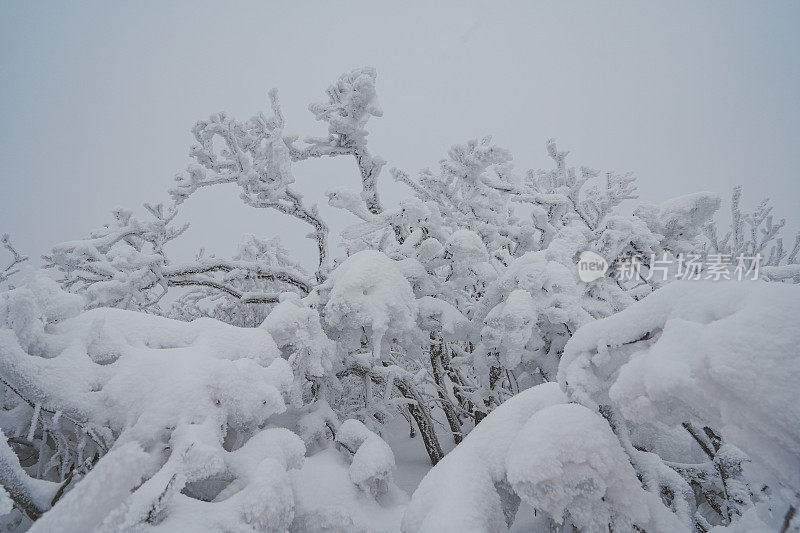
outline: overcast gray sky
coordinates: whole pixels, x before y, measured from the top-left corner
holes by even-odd
[[[340,73],[362,65],[376,66],[384,117],[371,120],[370,148],[393,165],[411,171],[436,164],[450,145],[488,134],[513,152],[518,170],[549,165],[543,145],[550,136],[571,152],[571,163],[606,170],[632,171],[638,176],[641,199],[655,202],[697,190],[715,190],[728,197],[733,184],[745,184],[745,204],[752,206],[765,195],[773,198],[777,213],[798,227],[800,148],[800,2],[463,2],[273,2],[0,2],[0,231],[10,231],[23,251],[37,257],[55,243],[81,236],[108,221],[111,208],[121,205],[141,211],[142,202],[166,201],[173,174],[186,165],[192,123],[222,109],[244,120],[267,106],[267,89],[278,86],[288,123],[287,131],[305,136],[324,132],[306,109]],[[241,206],[234,188],[203,191],[185,204],[182,216],[194,225],[178,249],[182,254],[204,244],[221,255],[230,255],[243,231],[268,236],[278,233],[305,260],[314,257],[313,245],[298,238],[307,230],[279,217]],[[356,170],[351,160],[324,160],[294,166],[299,188],[312,200],[324,204],[323,192],[334,186],[360,187]],[[403,192],[385,173],[379,188],[390,205]],[[332,214],[335,229],[350,220],[342,214]]]

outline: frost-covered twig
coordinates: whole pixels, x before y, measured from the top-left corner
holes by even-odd
[[[11,262],[0,272],[0,284],[1,284],[8,280],[10,277],[19,272],[17,266],[29,259],[27,256],[24,256],[18,252],[11,242],[11,238],[8,233],[4,233],[0,238],[0,243],[12,256]]]
[[[731,227],[721,238],[716,224],[710,223],[704,227],[709,252],[728,255],[735,262],[739,256],[750,257],[759,256],[760,277],[768,281],[800,282],[800,263],[797,258],[800,251],[800,232],[795,237],[791,250],[785,250],[781,233],[787,221],[783,218],[775,222],[772,213],[773,207],[769,205],[769,199],[764,199],[751,214],[744,212],[741,207],[742,187],[737,185],[733,190],[731,201]]]

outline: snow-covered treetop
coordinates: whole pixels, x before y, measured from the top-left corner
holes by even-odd
[[[376,69],[369,67],[364,67],[341,75],[337,82],[329,87],[327,91],[329,101],[309,104],[309,110],[315,115],[316,119],[327,123],[330,137],[326,139],[309,139],[309,143],[322,147],[326,145],[333,147],[354,150],[365,145],[367,133],[365,126],[371,116],[380,117],[383,113],[378,102],[375,84],[377,76]]]

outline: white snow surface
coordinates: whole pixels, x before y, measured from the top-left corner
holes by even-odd
[[[304,468],[290,472],[295,498],[295,521],[290,531],[299,533],[310,532],[363,533],[389,533],[398,531],[401,518],[409,497],[392,483],[388,487],[388,492],[376,500],[368,493],[360,489],[351,481],[349,465],[345,457],[335,450],[329,448],[306,459]]]
[[[556,383],[539,386],[520,393],[507,401],[486,418],[453,450],[428,473],[412,496],[412,500],[403,518],[402,531],[406,533],[453,531],[470,532],[498,532],[507,530],[506,512],[516,508],[514,498],[503,486],[507,484],[506,459],[512,442],[525,423],[534,413],[548,406],[564,403],[568,401]]]

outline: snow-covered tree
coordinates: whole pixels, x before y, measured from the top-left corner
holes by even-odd
[[[537,527],[659,531],[759,524],[752,507],[796,505],[798,482],[789,474],[798,454],[790,409],[781,420],[747,409],[741,380],[756,380],[771,409],[793,397],[788,385],[800,372],[784,355],[793,341],[784,318],[797,312],[781,295],[787,286],[763,281],[800,281],[796,263],[800,238],[787,253],[766,202],[750,215],[743,215],[735,189],[730,234],[721,238],[713,220],[721,202],[715,193],[693,193],[658,204],[637,203],[633,176],[571,167],[553,139],[545,144],[553,168],[517,174],[510,153],[487,138],[453,146],[437,167],[412,175],[392,168],[391,176],[409,189],[409,197],[384,206],[377,191],[384,161],[368,150],[367,120],[380,115],[373,68],[344,73],[328,90],[326,101],[308,106],[328,134],[303,138],[288,133],[276,91],[270,91],[271,112],[240,121],[221,112],[195,124],[190,166],[176,177],[169,204],[148,205],[145,220],[119,207],[113,221],[82,239],[59,244],[43,257],[50,276],[35,274],[22,286],[0,293],[0,377],[3,385],[0,456],[0,511],[11,503],[10,526],[81,531],[177,530],[336,531],[397,531],[407,501],[393,482],[394,457],[383,437],[390,422],[404,416],[435,467],[412,499],[401,525],[405,531],[502,531],[515,521],[522,501],[535,510]],[[180,208],[200,187],[236,186],[246,207],[275,210],[308,226],[318,257],[308,268],[291,258],[276,237],[243,236],[237,254],[225,259],[201,250],[191,261],[177,260],[165,251],[189,226],[177,223]],[[295,189],[294,168],[310,158],[352,156],[360,191],[338,186],[326,194],[330,205],[352,214],[355,223],[342,231],[344,254],[335,258],[323,215]],[[710,302],[688,297],[701,283],[672,283],[676,273],[659,265],[692,256],[752,256],[766,254],[758,281],[730,289],[696,289]],[[724,321],[757,315],[772,300],[782,305],[774,334],[781,341],[763,348],[774,364],[768,372],[754,364],[755,336],[745,338],[729,372],[713,362],[709,339],[729,334]],[[639,277],[603,276],[587,284],[575,266],[586,252],[604,258],[611,273],[639,263]],[[3,237],[12,262],[0,275],[3,284],[25,258]],[[686,345],[662,347],[673,334],[693,340],[705,349],[699,357]],[[742,313],[723,314],[734,301]],[[769,378],[784,380],[767,390]]]
[[[555,165],[550,171],[529,171],[524,179],[514,174],[509,153],[485,139],[453,147],[437,172],[424,169],[416,180],[396,169],[393,177],[411,188],[414,197],[376,217],[358,208],[357,195],[340,190],[328,194],[332,205],[349,210],[364,221],[344,231],[349,253],[364,249],[379,249],[406,268],[418,297],[430,299],[426,307],[432,314],[423,320],[425,360],[456,442],[475,423],[507,398],[528,387],[553,379],[566,341],[582,325],[625,308],[660,285],[657,279],[627,284],[608,276],[588,285],[579,280],[575,268],[580,253],[590,251],[609,259],[612,271],[625,258],[634,258],[646,265],[652,257],[676,256],[688,247],[702,247],[699,229],[709,223],[720,202],[713,194],[701,193],[676,199],[671,207],[645,206],[625,215],[619,206],[635,197],[634,178],[609,172],[600,184],[597,172],[584,167],[579,170],[566,165],[567,152],[559,151],[554,141],[548,141],[547,150]],[[689,228],[671,227],[659,234],[655,224],[678,212],[694,217]]]

